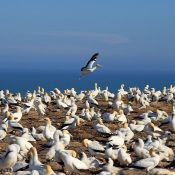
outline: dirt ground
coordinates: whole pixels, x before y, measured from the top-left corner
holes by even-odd
[[[93,140],[96,140],[104,144],[107,142],[107,138],[101,135],[95,131],[92,127],[92,121],[86,121],[75,129],[68,130],[74,136],[71,140],[70,145],[65,148],[72,149],[79,153],[83,151],[89,155],[87,149],[82,144],[82,140],[86,138]],[[157,108],[166,111],[170,116],[172,111],[172,104],[165,102],[151,103],[150,108],[138,110],[139,105],[137,105],[133,101],[132,106],[134,110],[128,117],[128,121],[135,118],[140,114],[149,110],[155,112]],[[45,156],[49,148],[46,146],[46,142],[42,141],[37,141],[36,143],[32,142],[33,146],[37,148],[39,159],[43,164],[50,164],[52,168],[55,172],[62,172],[62,165],[56,162],[46,162]],[[65,115],[68,110],[62,110],[56,109],[55,104],[51,103],[48,108],[46,113],[48,114],[44,117],[48,117],[52,120],[52,124],[59,129],[65,120]],[[37,111],[32,110],[28,114],[23,116],[20,122],[24,127],[30,128],[33,126],[36,128],[41,125],[45,125],[45,121],[41,121],[42,117],[38,115]],[[123,167],[123,172],[122,170],[123,175],[144,175],[148,173],[145,170],[141,169],[131,169],[131,167]],[[114,109],[109,108],[107,102],[104,102],[102,99],[98,98],[99,106],[102,112],[112,112]],[[105,125],[109,127],[113,132],[123,125],[117,122],[112,122],[106,123],[104,122]],[[158,168],[170,168],[174,166],[174,162],[169,162],[163,161],[159,163]],[[9,144],[6,138],[0,141],[0,148],[2,154],[5,150],[7,145]],[[170,147],[175,151],[175,134],[172,134],[172,138],[166,145]],[[128,152],[131,153],[132,158],[133,162],[139,159],[134,155],[133,150],[131,144],[127,144]],[[138,133],[135,133],[134,139],[137,139],[139,137],[144,139],[146,138],[146,134],[142,132]],[[84,101],[82,102],[78,102],[78,115],[84,106]],[[96,174],[100,172],[92,170],[85,172],[80,173],[83,174]],[[168,125],[164,125],[160,127],[165,131],[169,130]],[[155,125],[160,125],[160,123],[156,121]],[[115,162],[114,165],[119,166],[118,162]],[[14,106],[11,106],[11,110],[13,110]]]

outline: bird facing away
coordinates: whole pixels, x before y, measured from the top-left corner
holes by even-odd
[[[83,77],[83,76],[88,74],[91,73],[97,69],[97,68],[102,67],[101,65],[97,64],[94,66],[93,66],[96,61],[99,54],[100,53],[95,53],[87,63],[86,66],[82,67],[81,69],[81,73],[80,78]]]

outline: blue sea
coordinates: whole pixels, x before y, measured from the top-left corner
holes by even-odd
[[[159,72],[150,71],[152,72],[147,71],[141,72],[143,71],[115,71],[111,72],[105,71],[97,71],[80,79],[79,80],[80,72],[76,71],[53,71],[43,70],[39,71],[6,71],[0,72],[0,89],[8,89],[14,93],[19,92],[25,94],[27,90],[32,91],[40,85],[42,87],[47,91],[53,90],[56,87],[61,90],[67,89],[74,87],[78,91],[83,90],[94,89],[94,83],[97,82],[99,86],[103,89],[108,85],[110,91],[116,92],[122,83],[124,83],[127,90],[130,87],[136,86],[142,88],[148,84],[152,87],[156,88],[157,90],[161,90],[165,86],[169,87],[170,83],[171,84],[175,85],[175,72],[165,72],[157,71]]]

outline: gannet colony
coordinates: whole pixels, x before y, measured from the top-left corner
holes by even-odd
[[[20,93],[13,93],[8,90],[0,90],[0,113],[1,117],[0,134],[0,147],[1,151],[0,164],[0,168],[1,174],[32,175],[52,175],[75,174],[96,174],[100,175],[135,174],[160,174],[173,175],[175,166],[174,154],[175,148],[175,105],[174,101],[175,87],[171,86],[158,91],[148,85],[142,90],[137,87],[133,87],[126,90],[123,83],[115,93],[109,91],[108,87],[103,90],[95,83],[95,88],[91,90],[81,91],[79,94],[74,88],[65,90],[62,92],[57,88],[49,92],[45,92],[44,88],[39,87],[32,92],[28,91],[23,97]]]

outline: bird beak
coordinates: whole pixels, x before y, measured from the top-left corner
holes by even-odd
[[[98,64],[98,67],[102,67],[102,65]]]

